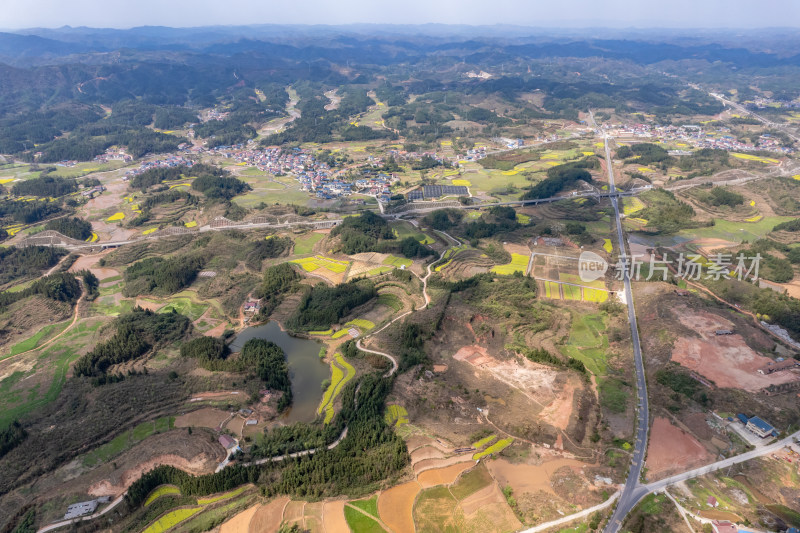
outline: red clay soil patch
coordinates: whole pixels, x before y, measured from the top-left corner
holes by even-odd
[[[170,465],[195,475],[212,473],[217,465],[216,459],[202,453],[190,460],[176,455],[169,454],[159,456],[143,463],[134,468],[126,470],[122,475],[119,483],[113,484],[107,479],[94,484],[89,488],[88,493],[93,496],[110,496],[115,498],[121,494],[145,473],[160,465]]]
[[[204,408],[189,413],[178,416],[175,420],[175,427],[204,427],[214,429],[220,426],[220,424],[230,416],[229,412],[214,408]]]
[[[555,399],[539,414],[545,421],[562,430],[566,430],[568,426],[573,409],[573,399],[575,395],[581,387],[577,382],[577,379],[568,379],[562,390],[558,392]]]
[[[487,467],[500,486],[511,486],[516,494],[533,493],[543,491],[555,495],[551,483],[551,479],[555,472],[565,466],[578,470],[591,465],[572,459],[559,458],[544,462],[540,465],[522,464],[513,464],[504,459],[497,459],[486,462]]]
[[[338,501],[325,502],[323,513],[323,523],[325,531],[331,533],[346,532],[350,531],[349,527],[345,518],[344,509],[346,502],[343,500],[336,500]],[[261,533],[261,531],[255,531],[251,529],[251,533]]]
[[[444,484],[452,484],[462,472],[472,467],[475,463],[467,456],[459,458],[462,462],[445,467],[426,470],[418,475],[417,480],[423,489]]]
[[[220,526],[219,533],[248,533],[251,520],[260,506],[257,504],[238,514],[225,522]]]
[[[662,478],[676,472],[681,472],[704,465],[712,461],[714,457],[692,436],[671,423],[668,419],[661,417],[654,419],[649,442],[646,463],[649,481]]]
[[[285,507],[289,501],[289,497],[279,497],[266,504],[260,506],[251,519],[249,525],[249,533],[276,533],[279,529],[282,521],[283,513]]]
[[[412,465],[426,459],[443,458],[445,454],[437,448],[430,446],[426,445],[418,448],[410,452]]]
[[[222,391],[218,392],[205,392],[197,394],[188,401],[193,402],[208,400],[240,399],[244,400],[247,397],[240,391]]]
[[[493,363],[494,359],[488,353],[486,348],[476,345],[462,347],[453,357],[453,358],[460,361],[465,361],[473,365],[479,367],[484,365]]]
[[[99,254],[80,256],[70,268],[68,272],[76,272],[87,269],[97,276],[98,280],[101,280],[116,276],[120,274],[116,269],[105,267],[100,267],[96,266],[100,259],[110,252],[110,249]]]
[[[431,446],[436,448],[445,453],[450,453],[453,448],[448,444],[438,439],[431,438],[424,435],[411,435],[406,441],[407,450],[411,451],[424,446]]]
[[[413,465],[414,474],[418,476],[422,473],[429,470],[447,467],[461,463],[467,462],[467,463],[472,464],[471,455],[467,454],[465,455],[457,456],[441,459],[429,459],[423,460]]]
[[[771,362],[770,358],[764,357],[748,346],[741,334],[715,335],[718,329],[731,330],[736,329],[733,323],[717,315],[707,312],[694,312],[685,307],[680,307],[675,311],[683,325],[697,333],[699,337],[681,337],[675,341],[671,359],[713,381],[718,387],[743,389],[754,393],[769,385],[797,381],[800,377],[792,372],[779,372],[769,375],[758,374],[757,370]],[[751,340],[766,348],[771,347],[772,342],[766,335],[757,331],[749,336]]]
[[[734,513],[726,511],[712,510],[702,510],[698,513],[700,517],[716,520],[725,520],[736,523],[742,521],[742,517]]]
[[[522,525],[514,514],[496,483],[492,484],[469,496],[460,502],[467,524],[467,528],[471,531],[517,531]]]
[[[378,509],[381,520],[395,533],[415,533],[415,528],[413,514],[413,508],[416,497],[421,490],[420,484],[415,481],[411,481],[391,488],[381,493],[378,499]],[[340,531],[327,529],[327,506],[326,509],[326,531]]]
[[[435,373],[441,373],[447,371],[448,368],[447,365],[440,364],[436,364],[432,366]]]

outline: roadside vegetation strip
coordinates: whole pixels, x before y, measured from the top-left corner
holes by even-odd
[[[509,438],[505,439],[502,439],[493,444],[482,451],[478,452],[473,455],[473,460],[478,460],[483,457],[498,453],[502,451],[507,447],[513,443],[513,438]]]
[[[244,485],[229,492],[219,494],[206,498],[198,499],[197,501],[198,505],[207,505],[221,501],[231,499],[241,494],[245,491],[251,487],[248,485]]]
[[[410,423],[409,422],[407,409],[399,405],[394,404],[388,405],[384,417],[385,422],[390,426],[399,426]]]
[[[471,444],[472,448],[480,449],[497,439],[497,436],[493,434],[483,438]]]
[[[143,507],[147,507],[160,497],[169,495],[172,496],[179,496],[182,494],[178,486],[172,485],[163,485],[156,488],[148,495]]]
[[[162,533],[170,529],[199,512],[203,510],[203,507],[191,507],[174,510],[163,515],[145,529],[142,533]]]
[[[498,274],[505,275],[512,275],[516,272],[526,273],[529,260],[529,256],[520,254],[512,253],[512,260],[509,264],[492,266],[491,271]]]

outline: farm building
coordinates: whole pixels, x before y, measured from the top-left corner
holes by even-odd
[[[749,419],[749,420],[746,426],[748,430],[762,438],[764,438],[773,435],[777,435],[775,428],[765,421],[756,416]]]
[[[221,435],[218,439],[219,443],[227,450],[229,450],[237,446],[235,440],[227,435]]]
[[[713,508],[715,508],[719,506],[717,499],[713,496],[708,496],[707,501],[707,505]]]
[[[715,533],[738,533],[738,529],[737,525],[729,521],[714,520],[712,523],[712,527]]]
[[[92,513],[98,508],[98,501],[96,500],[82,502],[76,503],[69,506],[64,516],[65,521]]]
[[[758,369],[758,373],[768,375],[777,372],[788,370],[797,367],[800,363],[799,361],[792,359],[785,360],[768,364]]]

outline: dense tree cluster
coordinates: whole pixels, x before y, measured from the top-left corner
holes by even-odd
[[[702,196],[703,201],[714,206],[725,206],[734,207],[743,204],[745,200],[744,196],[740,194],[723,187],[713,187],[707,194]]]
[[[345,426],[349,429],[347,435],[333,450],[321,449],[312,455],[282,462],[268,462],[263,465],[245,467],[235,464],[216,473],[199,476],[193,476],[170,466],[160,466],[146,473],[129,487],[125,498],[132,509],[141,506],[155,487],[165,484],[176,484],[184,495],[201,496],[230,490],[247,483],[262,484],[262,491],[267,497],[279,494],[287,494],[303,498],[331,497],[343,494],[362,494],[379,482],[397,475],[410,462],[404,441],[385,423],[383,415],[385,400],[391,391],[392,380],[369,374],[360,380],[349,383],[342,392],[342,408],[330,425],[324,428],[319,425],[297,425],[274,429],[259,440],[252,450],[254,457],[271,456],[289,449],[300,450],[303,442],[331,444]],[[283,447],[285,441],[292,444]]]
[[[424,224],[438,230],[446,231],[458,225],[463,218],[464,214],[463,210],[451,209],[439,209],[427,214],[423,219]]]
[[[192,189],[197,190],[209,198],[216,199],[229,199],[244,192],[251,190],[251,187],[245,182],[235,177],[202,175],[192,182]]]
[[[87,300],[95,300],[99,295],[99,280],[96,275],[86,268],[77,273],[81,278],[83,282]]]
[[[37,277],[45,270],[51,267],[67,254],[66,249],[44,246],[31,246],[20,248],[10,246],[0,248],[0,285],[16,280]]]
[[[149,169],[133,177],[130,182],[130,187],[140,189],[143,193],[150,187],[166,181],[176,180],[187,176],[204,177],[223,177],[227,174],[225,170],[211,165],[198,163],[191,166],[161,167]]]
[[[521,200],[537,199],[553,197],[566,188],[573,185],[580,180],[591,183],[592,177],[586,168],[595,168],[597,164],[597,159],[593,157],[579,161],[567,163],[552,167],[547,172],[547,178],[538,183],[522,195]]]
[[[14,292],[7,291],[0,293],[0,310],[15,302],[21,300],[30,296],[39,295],[49,299],[74,304],[80,296],[81,292],[80,285],[72,273],[58,272],[38,279],[29,286],[22,290]]]
[[[366,211],[357,217],[348,217],[331,231],[331,236],[340,238],[341,242],[340,249],[344,254],[352,254],[370,251],[375,251],[376,245],[382,240],[394,240],[395,236],[387,221],[372,211]]]
[[[54,230],[68,237],[79,240],[87,240],[92,234],[92,225],[87,221],[78,217],[64,217],[51,220],[45,225],[45,230]]]
[[[75,364],[74,371],[76,376],[101,376],[113,365],[136,359],[154,348],[181,339],[191,328],[191,321],[186,317],[176,312],[157,313],[137,307],[130,312],[119,316],[114,322],[115,334],[108,340],[97,344],[91,351],[80,358]]]
[[[254,371],[267,389],[284,392],[278,403],[278,409],[282,410],[290,405],[292,400],[291,384],[285,354],[281,348],[271,342],[260,339],[252,339],[244,345],[239,356],[235,358],[228,358],[230,351],[223,339],[203,336],[188,341],[181,346],[181,356],[196,359],[203,368],[212,371],[243,372]]]
[[[463,225],[461,229],[464,236],[470,239],[477,239],[486,238],[516,230],[520,225],[516,219],[516,212],[513,208],[505,206],[492,207],[491,209],[475,222]]]
[[[195,279],[198,273],[205,263],[205,257],[199,253],[185,255],[166,258],[158,256],[144,259],[128,267],[125,273],[126,283],[124,293],[128,296],[135,296],[143,294],[172,294],[190,285]]]
[[[0,459],[10,451],[22,443],[27,435],[27,433],[18,420],[14,420],[7,426],[0,431]]]
[[[167,130],[180,128],[189,123],[194,123],[199,121],[197,112],[191,110],[186,108],[178,107],[163,107],[156,109],[153,124],[155,128]]]
[[[772,231],[781,231],[796,232],[800,232],[800,218],[783,222],[778,224],[773,227]]]
[[[688,204],[676,198],[672,192],[662,189],[648,191],[642,195],[648,206],[639,212],[637,216],[647,220],[647,229],[652,232],[667,234],[673,233],[681,229],[694,225],[693,218],[695,214],[694,209]]]
[[[330,287],[322,283],[316,285],[305,293],[297,309],[287,322],[289,328],[300,331],[326,330],[357,307],[366,303],[378,295],[373,283],[367,280],[355,280],[335,287]]]
[[[47,175],[39,177],[17,182],[12,186],[11,193],[16,196],[27,196],[48,197],[57,198],[77,191],[78,187],[77,180]]]
[[[288,263],[282,263],[270,267],[265,270],[261,286],[257,289],[256,296],[261,299],[261,304],[260,315],[267,318],[283,300],[286,294],[290,293],[298,288],[301,277],[293,267]]]
[[[52,202],[45,200],[31,201],[9,200],[0,201],[0,219],[10,219],[18,223],[29,224],[41,221],[58,214],[64,212],[59,206]]]
[[[251,246],[247,254],[246,261],[247,266],[255,270],[261,270],[263,260],[276,258],[281,256],[289,250],[293,246],[293,242],[289,237],[268,236],[268,238],[254,242]]]

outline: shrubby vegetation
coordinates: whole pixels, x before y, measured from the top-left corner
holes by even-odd
[[[305,293],[296,311],[287,321],[287,327],[299,331],[326,330],[357,307],[368,302],[377,296],[377,291],[370,280],[355,280],[334,287],[330,287],[322,283],[316,285]]]
[[[635,215],[648,221],[646,228],[653,233],[668,234],[674,233],[683,228],[693,227],[697,224],[692,220],[695,214],[694,209],[688,204],[677,199],[672,192],[662,189],[645,191],[640,197],[649,205]]]
[[[78,217],[64,217],[49,221],[45,226],[45,230],[54,230],[70,238],[86,241],[92,234],[92,224],[83,219]]]
[[[701,200],[713,206],[725,206],[734,207],[743,204],[745,200],[744,196],[729,189],[724,187],[714,187],[701,196]]]
[[[445,231],[454,227],[460,223],[464,216],[464,212],[462,210],[454,209],[440,209],[427,214],[422,220],[424,224],[429,226],[434,229]]]
[[[7,291],[0,293],[0,310],[13,303],[21,300],[30,296],[39,295],[54,300],[74,304],[80,296],[81,292],[80,285],[72,273],[58,272],[47,276],[43,277],[34,281],[31,285],[20,291],[12,292]]]
[[[497,206],[489,209],[487,213],[483,214],[477,221],[461,226],[461,231],[466,238],[471,239],[475,239],[488,238],[496,235],[513,231],[520,227],[516,219],[516,212],[512,207],[504,206]]]
[[[102,376],[111,366],[138,358],[153,349],[181,339],[191,328],[191,320],[177,312],[157,313],[137,307],[130,312],[120,316],[112,323],[116,331],[109,340],[100,343],[76,362],[74,370],[76,376]]]
[[[773,227],[773,231],[781,231],[796,232],[800,231],[800,218],[780,223]]]

